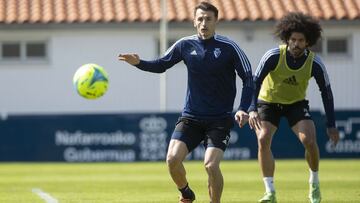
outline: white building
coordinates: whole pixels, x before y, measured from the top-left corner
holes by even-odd
[[[0,111],[3,116],[18,114],[63,114],[88,113],[160,112],[160,75],[141,71],[117,59],[118,53],[138,53],[142,59],[155,59],[159,52],[159,0],[138,0],[138,5],[126,4],[131,1],[111,1],[111,5],[105,5],[105,1],[100,1],[102,11],[96,10],[91,0],[86,2],[90,5],[82,5],[78,0],[71,1],[74,5],[63,3],[61,8],[56,4],[60,1],[41,0],[36,11],[36,4],[25,0],[29,5],[17,4],[15,9],[8,3],[0,4],[0,44]],[[327,68],[332,85],[335,101],[335,109],[340,110],[346,109],[353,110],[360,110],[360,79],[360,1],[348,1],[354,3],[352,9],[343,4],[343,13],[333,6],[333,10],[322,10],[322,5],[318,4],[323,30],[322,50],[320,54]],[[227,36],[237,42],[250,59],[254,71],[260,59],[267,50],[278,45],[279,41],[273,37],[273,24],[283,13],[274,12],[272,4],[267,5],[272,13],[268,15],[264,11],[265,7],[257,8],[263,13],[257,14],[255,9],[249,11],[244,18],[238,12],[237,1],[233,0],[233,13],[219,0],[214,5],[221,5],[220,16],[221,21],[216,33]],[[105,96],[97,100],[86,100],[77,95],[72,84],[72,77],[77,68],[86,63],[96,63],[106,68],[110,78],[110,87]],[[181,112],[184,103],[187,77],[184,63],[180,63],[166,72],[166,112]],[[172,41],[195,33],[191,20],[193,5],[186,7],[189,1],[174,1],[168,1],[170,8],[170,23],[168,29],[168,38]],[[320,93],[313,79],[307,94],[312,110],[323,109]],[[294,10],[303,11],[301,5],[293,0]],[[182,6],[188,8],[188,12],[178,10]],[[241,80],[238,79],[238,91],[241,92]],[[293,10],[287,5],[283,5],[284,10]],[[239,104],[239,92],[234,108]],[[122,17],[118,10],[128,14]],[[127,12],[120,9],[124,5]],[[138,10],[130,10],[134,5]],[[150,7],[148,11],[141,6]],[[106,9],[112,9],[110,14]]]

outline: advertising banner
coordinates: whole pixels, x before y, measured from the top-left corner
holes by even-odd
[[[1,137],[0,148],[0,161],[50,161],[73,162],[122,162],[145,161],[165,161],[167,147],[177,120],[180,113],[160,113],[158,114],[122,114],[90,115],[49,115],[27,116],[9,116],[0,120],[0,133]],[[360,111],[337,112],[337,125],[340,131],[341,139],[336,147],[332,146],[327,137],[325,125],[325,117],[318,112],[311,112],[316,126],[317,136],[320,152],[322,158],[360,158]],[[255,134],[248,126],[240,129],[236,124],[230,134],[231,136],[228,147],[224,155],[225,160],[257,159],[257,142]],[[304,158],[304,148],[288,126],[287,121],[282,119],[280,126],[273,139],[272,148],[275,158]],[[204,156],[204,148],[200,144],[187,158],[193,160],[201,160]]]

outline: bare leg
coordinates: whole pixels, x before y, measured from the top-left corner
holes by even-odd
[[[213,147],[208,147],[205,153],[204,165],[208,174],[208,186],[211,203],[220,203],[220,201],[223,189],[223,177],[220,168],[220,162],[223,157],[223,153],[224,153],[221,149]]]
[[[319,169],[319,151],[318,146],[316,140],[316,132],[314,122],[311,120],[302,120],[292,127],[292,129],[299,139],[303,145],[305,149],[305,157],[309,167],[311,171],[309,179],[310,186],[309,195],[310,202],[315,203],[315,202],[319,203],[321,200],[321,195],[319,185],[318,171]]]
[[[292,127],[292,129],[299,139],[303,145],[305,149],[305,157],[309,166],[310,169],[315,172],[319,170],[319,151],[318,146],[316,140],[316,133],[315,126],[312,120],[302,120]]]
[[[258,142],[258,160],[262,171],[263,177],[274,177],[275,163],[271,149],[272,135],[276,132],[277,128],[269,122],[265,121],[262,121],[262,124],[261,129],[256,131]]]
[[[167,162],[169,172],[174,182],[177,186],[179,189],[183,188],[187,185],[186,172],[182,162],[183,162],[186,157],[188,153],[188,150],[185,143],[181,141],[173,139],[171,139],[168,150],[166,162]]]

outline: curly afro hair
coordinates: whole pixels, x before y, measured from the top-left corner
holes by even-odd
[[[275,35],[279,37],[283,42],[287,44],[287,42],[293,32],[296,32],[303,33],[308,43],[309,48],[310,47],[316,44],[316,43],[321,36],[322,29],[320,25],[318,20],[313,17],[309,15],[306,15],[300,12],[289,12],[289,13],[282,17],[275,27]]]

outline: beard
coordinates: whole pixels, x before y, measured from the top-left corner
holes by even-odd
[[[296,46],[290,46],[290,49],[289,50],[292,56],[296,58],[299,57],[304,53],[305,49],[301,49],[300,47]]]

